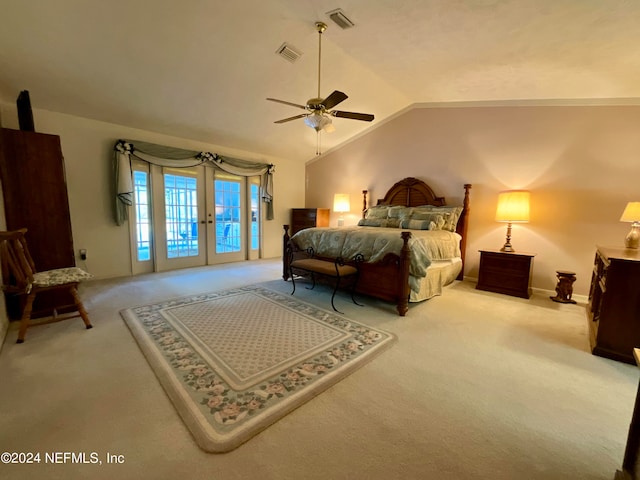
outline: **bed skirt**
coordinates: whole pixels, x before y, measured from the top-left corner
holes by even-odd
[[[443,286],[448,285],[453,282],[461,271],[463,264],[461,258],[456,258],[449,260],[437,261],[433,261],[426,271],[427,275],[420,280],[420,287],[419,294],[411,290],[409,300],[411,303],[420,302],[441,294]]]

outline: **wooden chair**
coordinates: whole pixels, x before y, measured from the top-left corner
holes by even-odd
[[[30,325],[33,302],[39,292],[55,290],[67,290],[73,297],[77,313],[66,314],[62,316],[58,315],[56,308],[69,307],[69,305],[55,307],[50,318],[38,322],[37,325],[46,324],[71,318],[81,317],[87,329],[92,328],[88,315],[78,294],[77,287],[80,281],[91,278],[90,274],[77,267],[73,267],[37,272],[32,258],[29,252],[25,236],[27,229],[23,228],[15,231],[0,232],[0,261],[2,277],[2,290],[14,294],[27,295],[22,314],[17,343],[23,343],[26,332]]]

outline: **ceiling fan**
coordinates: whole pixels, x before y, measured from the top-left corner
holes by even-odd
[[[319,133],[320,131],[331,132],[335,130],[331,117],[345,118],[370,122],[374,119],[374,115],[336,110],[331,109],[349,97],[346,94],[337,90],[333,91],[329,96],[323,99],[320,96],[321,53],[322,33],[326,30],[327,26],[324,22],[316,22],[315,26],[318,32],[319,36],[318,73],[318,86],[317,97],[309,99],[305,105],[298,104],[273,98],[267,98],[267,100],[295,107],[306,110],[306,113],[301,114],[273,122],[276,123],[284,123],[304,117],[304,122]]]

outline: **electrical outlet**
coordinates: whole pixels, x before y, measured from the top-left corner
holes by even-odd
[[[87,250],[85,249],[80,249],[79,251],[80,255],[80,259],[82,260],[86,260],[87,258]]]

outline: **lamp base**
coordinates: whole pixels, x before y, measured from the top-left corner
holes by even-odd
[[[504,246],[500,249],[500,251],[505,252],[514,252],[514,250],[510,242],[511,236],[511,232],[512,226],[511,222],[508,222],[507,230],[506,239]]]
[[[640,223],[634,222],[629,233],[627,235],[625,239],[625,247],[632,249],[638,249],[640,245]]]

